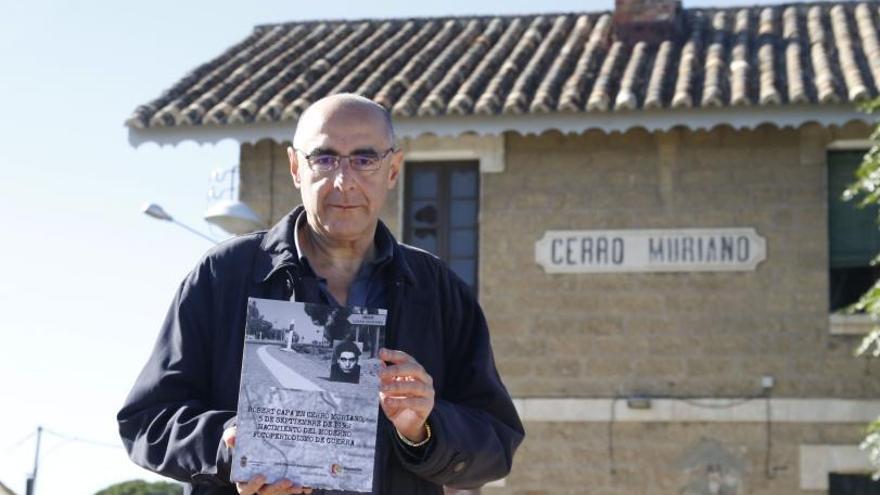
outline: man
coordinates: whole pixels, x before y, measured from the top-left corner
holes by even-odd
[[[351,383],[359,383],[360,375],[360,366],[358,362],[361,352],[357,345],[350,341],[346,340],[336,346],[331,366],[330,379],[332,381]]]
[[[524,436],[522,425],[495,368],[484,316],[468,287],[433,255],[398,243],[377,216],[389,191],[396,184],[404,157],[396,148],[389,114],[377,104],[356,95],[335,95],[316,102],[301,115],[289,154],[291,175],[304,203],[267,232],[237,237],[209,252],[183,282],[171,306],[154,351],[118,415],[120,433],[133,461],[149,469],[188,483],[188,493],[266,495],[312,492],[285,480],[266,486],[262,477],[234,485],[229,478],[230,450],[234,448],[235,420],[247,297],[255,297],[389,309],[386,348],[378,356],[386,364],[380,371],[380,406],[373,494],[441,494],[443,485],[467,489],[507,475],[514,452]]]

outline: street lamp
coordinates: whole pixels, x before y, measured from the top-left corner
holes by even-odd
[[[208,222],[213,224],[232,234],[243,234],[250,233],[265,227],[261,219],[252,211],[248,205],[240,201],[234,200],[223,200],[214,204],[205,211],[204,215],[204,219]]]
[[[156,219],[173,223],[187,230],[192,233],[201,237],[215,244],[219,243],[218,241],[184,224],[176,220],[170,215],[160,206],[154,203],[145,203],[140,210],[146,215]]]

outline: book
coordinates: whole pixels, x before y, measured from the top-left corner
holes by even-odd
[[[250,298],[248,302],[238,407],[236,443],[232,460],[232,480],[245,482],[259,474],[265,475],[268,484],[287,478],[305,487],[364,492],[372,491],[379,403],[378,351],[384,343],[386,310]]]

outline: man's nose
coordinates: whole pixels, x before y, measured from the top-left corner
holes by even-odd
[[[334,182],[334,186],[343,189],[350,188],[354,186],[357,173],[351,168],[350,157],[339,157],[339,165],[334,172],[335,173]]]

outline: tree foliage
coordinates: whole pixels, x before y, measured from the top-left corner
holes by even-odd
[[[183,495],[183,486],[177,483],[158,481],[160,482],[147,482],[143,480],[132,480],[112,485],[96,493],[95,495]]]
[[[246,323],[248,331],[262,338],[266,338],[262,335],[270,333],[273,329],[273,325],[261,314],[257,305],[256,301],[250,301],[248,305],[247,316],[247,323]]]
[[[862,162],[856,172],[856,181],[849,186],[844,193],[844,199],[859,199],[859,205],[864,207],[869,205],[880,204],[880,144],[874,144],[864,156]],[[860,297],[856,303],[849,308],[850,312],[864,313],[870,317],[875,323],[873,330],[865,336],[856,352],[857,355],[873,358],[880,358],[880,328],[877,324],[880,320],[880,279]],[[860,447],[867,451],[871,462],[875,470],[875,477],[880,477],[880,416],[869,425],[866,437]],[[862,106],[863,110],[870,114],[880,113],[880,97]],[[880,120],[875,125],[870,139],[876,143],[880,142]],[[872,260],[872,264],[880,263],[880,254]]]
[[[345,338],[348,334],[349,325],[347,319],[352,313],[350,308],[342,306],[333,306],[329,307],[322,305],[306,305],[304,309],[315,325],[324,328],[324,336],[327,341],[332,343],[335,340],[340,340]]]

